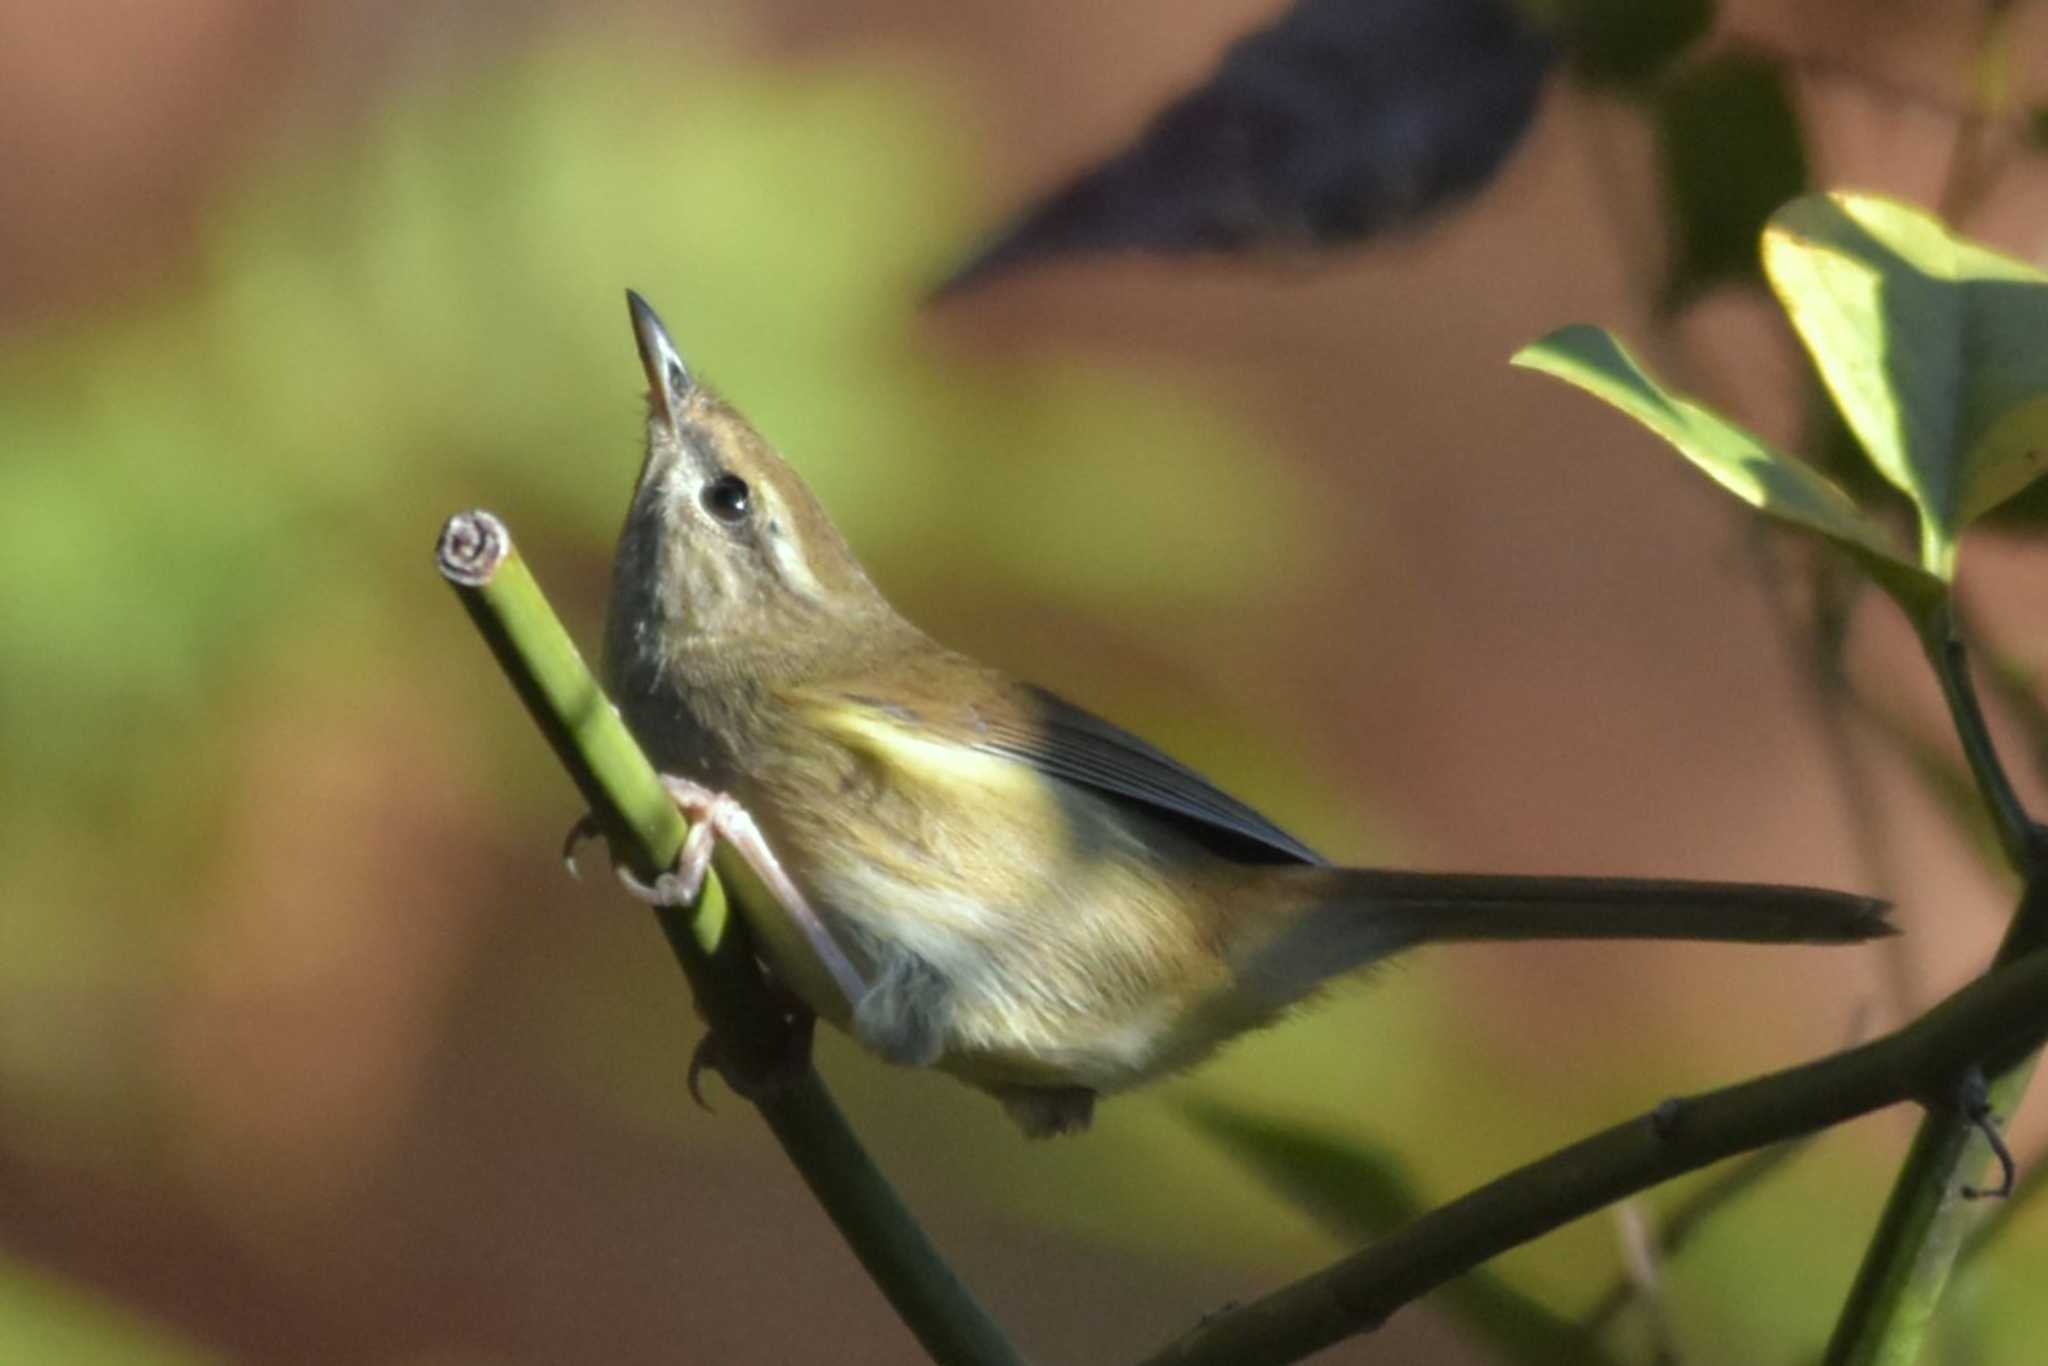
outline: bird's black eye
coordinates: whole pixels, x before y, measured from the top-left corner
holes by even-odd
[[[703,507],[716,519],[727,524],[736,524],[745,519],[750,510],[751,499],[749,486],[744,479],[732,474],[725,474],[714,480],[704,488],[700,496]]]

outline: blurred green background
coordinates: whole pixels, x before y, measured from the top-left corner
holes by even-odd
[[[561,878],[553,851],[576,801],[428,562],[440,521],[477,504],[504,515],[572,629],[596,645],[611,540],[636,468],[642,387],[620,291],[645,292],[695,364],[796,460],[900,607],[946,641],[1079,698],[1162,741],[1340,858],[1444,867],[1796,879],[1869,887],[1800,677],[1755,580],[1750,533],[1730,507],[1625,422],[1503,364],[1514,347],[1574,317],[1648,330],[1657,202],[1643,120],[1621,104],[1558,90],[1502,180],[1448,221],[1322,265],[1085,263],[921,310],[920,294],[1035,188],[1113,145],[1275,4],[1222,0],[1020,6],[679,0],[660,7],[159,0],[0,4],[0,959],[0,1360],[130,1363],[903,1361],[914,1350],[742,1104],[696,1111],[680,1085],[696,1022],[651,920],[607,885]],[[1218,1101],[1384,1146],[1438,1199],[1651,1103],[1836,1046],[1860,1007],[1886,1026],[1974,968],[2001,924],[2004,894],[1901,773],[1879,769],[1906,956],[1655,947],[1476,948],[1410,960],[1186,1078],[1110,1104],[1084,1140],[1027,1146],[986,1099],[824,1043],[822,1065],[882,1162],[1026,1348],[1048,1361],[1117,1362],[1338,1249],[1190,1126],[1188,1105]],[[1798,1361],[1824,1338],[1911,1118],[1894,1114],[1837,1134],[1714,1225],[1665,1285],[1687,1363]],[[1731,21],[1939,89],[1969,63],[1964,6],[1841,2],[1793,15],[1735,4]],[[1831,177],[1928,200],[1951,134],[1938,116],[1816,80],[1802,92]],[[1678,329],[1691,385],[1791,432],[1775,376],[1793,357],[1754,300],[1705,300]],[[2021,1227],[1960,1288],[1953,1360],[2017,1362],[2048,1314],[2019,1290],[2048,1263],[2043,1234]],[[1568,1313],[1591,1303],[1620,1267],[1614,1221],[1594,1218],[1504,1260],[1508,1277]],[[1330,1359],[1454,1363],[1487,1359],[1427,1308]],[[1874,620],[1851,662],[1903,708],[1932,699],[1904,634]],[[2041,186],[2015,176],[1972,231],[2037,258]],[[1991,619],[2015,622],[2026,552],[1994,546],[1974,565]]]

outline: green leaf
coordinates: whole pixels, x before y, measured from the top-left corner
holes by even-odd
[[[1578,386],[1622,410],[1660,436],[1721,486],[1772,518],[1826,537],[1850,552],[1871,577],[1914,612],[1943,597],[1944,585],[1894,553],[1881,528],[1834,482],[1797,458],[1772,448],[1760,438],[1708,408],[1667,389],[1650,377],[1610,333],[1587,325],[1570,325],[1520,351],[1512,363],[1543,372]]]
[[[1185,1111],[1193,1124],[1286,1199],[1347,1240],[1369,1240],[1423,1213],[1426,1208],[1410,1179],[1391,1155],[1370,1145],[1213,1101],[1188,1105]],[[1583,1328],[1481,1269],[1445,1286],[1434,1303],[1492,1347],[1499,1359],[1536,1366],[1612,1366],[1612,1359]]]
[[[1836,193],[1801,198],[1775,214],[1764,236],[1764,268],[1838,406],[1878,470],[1916,504],[1921,522],[1921,564],[1940,579],[1953,579],[1959,534],[1967,525],[2032,482],[2048,463],[2048,275],[1956,236],[1931,216],[1910,206],[1870,196]]]
[[[1756,241],[1774,210],[1808,188],[1808,166],[1802,130],[1780,62],[1750,53],[1733,52],[1692,66],[1658,90],[1655,113],[1663,187],[1675,243],[1661,306],[1675,311],[1715,286],[1728,283],[1762,283]]]

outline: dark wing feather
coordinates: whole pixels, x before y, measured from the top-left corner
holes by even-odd
[[[1171,820],[1213,851],[1240,862],[1259,864],[1294,862],[1322,865],[1328,860],[1201,776],[1135,736],[1039,687],[1020,685],[1023,717],[1013,719],[1005,709],[990,709],[976,718],[974,747],[1027,763],[1050,775],[1138,806],[1153,816]],[[1036,724],[1017,725],[1025,717]]]

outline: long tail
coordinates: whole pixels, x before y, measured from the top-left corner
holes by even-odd
[[[1265,871],[1264,891],[1279,894],[1271,917],[1235,953],[1239,981],[1271,1005],[1299,999],[1321,982],[1420,944],[1461,941],[1569,939],[1645,939],[1824,944],[1854,943],[1894,934],[1884,901],[1808,887],[1666,880],[1423,873],[1358,869],[1303,868]]]
[[[1327,902],[1378,920],[1403,943],[1540,939],[1664,939],[1769,943],[1853,944],[1897,933],[1886,919],[1888,904],[1865,896],[1799,886],[1667,880],[1419,873],[1360,869],[1328,871]]]

